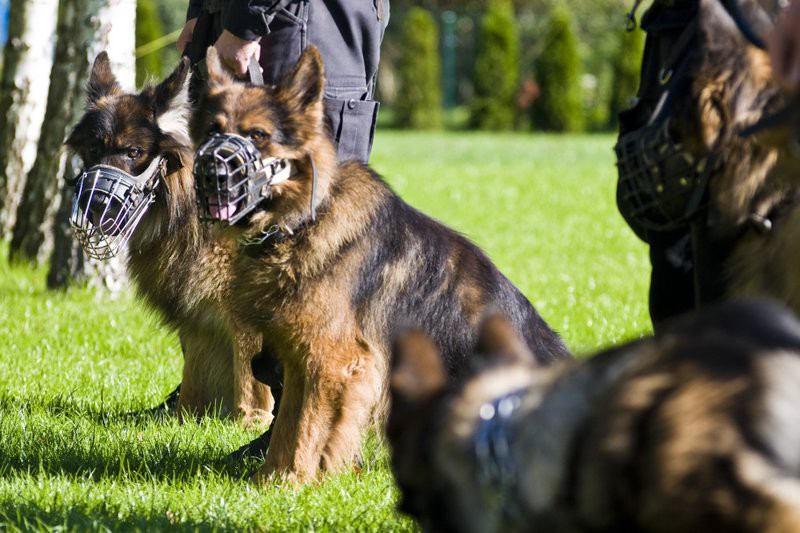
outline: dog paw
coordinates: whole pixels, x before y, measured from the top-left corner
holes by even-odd
[[[307,481],[295,472],[291,471],[279,471],[269,467],[264,466],[250,476],[250,482],[258,486],[275,485],[285,485],[289,487],[298,487]]]
[[[240,411],[239,421],[242,426],[247,429],[266,429],[271,423],[274,417],[269,411],[258,409],[249,409]]]

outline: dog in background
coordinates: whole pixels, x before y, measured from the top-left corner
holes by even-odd
[[[712,246],[716,242],[725,251],[720,272],[712,275],[724,278],[725,298],[768,296],[788,305],[800,313],[800,270],[796,266],[800,260],[800,94],[787,94],[774,79],[768,54],[747,40],[719,0],[701,0],[698,18],[699,34],[697,53],[701,59],[693,80],[691,95],[678,112],[673,126],[681,132],[676,138],[686,139],[686,146],[699,161],[705,153],[711,153],[720,167],[710,178],[708,195],[709,225]],[[744,0],[741,4],[756,33],[766,34],[771,14],[757,0]]]
[[[161,315],[165,324],[178,331],[185,358],[178,405],[179,415],[212,411],[240,417],[245,425],[261,425],[270,420],[272,401],[269,388],[253,378],[250,361],[261,348],[261,335],[256,331],[236,324],[225,311],[227,302],[231,300],[232,258],[235,251],[226,243],[213,240],[209,230],[199,222],[192,170],[193,150],[188,131],[190,109],[188,97],[189,65],[185,58],[166,79],[158,85],[145,87],[139,94],[125,94],[112,72],[107,54],[103,51],[95,60],[87,87],[88,99],[85,112],[65,143],[79,155],[87,169],[97,165],[107,165],[135,175],[144,172],[159,156],[167,163],[162,178],[155,190],[154,201],[133,231],[129,242],[128,267],[139,295]]]
[[[321,471],[337,471],[352,463],[359,453],[364,431],[383,413],[391,338],[402,325],[424,325],[432,332],[448,376],[457,376],[465,367],[481,315],[490,307],[508,314],[515,330],[543,364],[568,357],[566,347],[518,290],[473,243],[404,203],[372,170],[356,161],[337,163],[334,147],[323,119],[324,66],[316,48],[308,46],[293,71],[276,88],[235,82],[222,68],[213,47],[207,54],[208,86],[200,98],[192,129],[196,142],[212,133],[247,137],[264,158],[281,158],[292,166],[290,178],[271,188],[251,217],[222,231],[241,246],[236,259],[232,311],[251,328],[259,330],[271,351],[279,356],[284,370],[284,389],[265,463],[256,475],[258,481],[276,473],[298,481],[314,480]],[[211,214],[223,220],[247,207],[236,203],[221,205],[215,197]]]
[[[635,341],[581,361],[541,367],[505,319],[494,315],[485,322],[475,350],[483,358],[473,374],[457,386],[448,385],[437,346],[419,330],[402,335],[396,343],[391,376],[391,406],[387,426],[394,472],[402,494],[400,509],[416,517],[427,531],[545,531],[549,532],[612,531],[680,532],[697,531],[777,532],[800,531],[800,418],[796,410],[800,397],[800,322],[786,309],[761,301],[731,303],[675,322],[656,337]]]

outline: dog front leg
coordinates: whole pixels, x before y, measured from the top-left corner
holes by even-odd
[[[318,343],[329,348],[322,353],[312,353],[303,359],[305,364],[299,366],[303,371],[293,379],[303,382],[302,404],[291,406],[292,412],[297,412],[296,430],[292,449],[268,450],[266,466],[279,470],[285,469],[288,475],[300,482],[316,479],[320,468],[330,471],[337,470],[351,462],[358,453],[364,427],[380,393],[380,378],[375,370],[370,356],[361,345],[344,345],[338,338],[336,342]],[[281,431],[284,420],[279,413],[276,430]],[[289,393],[290,384],[287,383],[285,393]]]
[[[256,483],[264,483],[273,475],[283,476],[294,480],[294,457],[297,446],[297,431],[302,409],[305,383],[304,372],[290,365],[284,365],[284,382],[283,391],[277,414],[273,422],[272,433],[264,464],[253,476],[252,481]]]
[[[197,368],[200,357],[196,352],[196,344],[191,341],[191,335],[185,335],[183,331],[179,333],[184,355],[184,363],[182,371],[182,378],[180,386],[181,392],[178,398],[177,415],[180,421],[183,422],[185,418],[193,416],[201,410],[203,405],[202,383],[197,376],[198,372]]]
[[[272,419],[272,398],[269,387],[255,379],[252,370],[252,361],[261,349],[261,335],[237,327],[234,337],[233,372],[233,395],[234,415],[240,419],[243,426],[248,427],[255,427],[266,426]]]
[[[178,417],[182,420],[187,416],[199,416],[218,410],[221,415],[229,415],[233,409],[232,398],[233,372],[232,363],[233,351],[230,340],[226,335],[216,335],[194,331],[181,331],[179,334],[184,347],[184,363],[178,407]]]
[[[382,396],[384,379],[382,371],[376,367],[372,356],[355,357],[344,371],[345,373],[339,405],[330,433],[321,456],[320,467],[325,471],[336,472],[352,465],[360,455],[363,438]]]

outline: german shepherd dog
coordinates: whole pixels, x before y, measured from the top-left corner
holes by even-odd
[[[718,276],[724,279],[725,298],[764,295],[779,300],[800,313],[800,270],[796,266],[800,260],[800,94],[789,94],[775,83],[768,54],[747,41],[718,0],[703,0],[700,4],[700,34],[698,55],[702,58],[691,89],[692,94],[678,114],[675,124],[690,150],[699,158],[706,153],[712,153],[719,163],[719,170],[711,177],[709,185],[709,225],[712,242],[722,243],[726,251]],[[752,0],[742,3],[756,29],[767,25],[769,13],[760,9],[760,2]]]
[[[278,356],[284,368],[284,389],[265,463],[253,479],[258,482],[275,473],[300,482],[315,479],[321,471],[341,470],[358,456],[364,431],[383,413],[391,338],[400,326],[425,325],[433,334],[449,376],[457,376],[465,366],[481,315],[490,307],[508,315],[515,329],[543,364],[569,356],[565,347],[528,301],[473,243],[407,205],[368,167],[354,161],[339,163],[323,117],[324,66],[317,49],[309,45],[291,73],[274,88],[236,82],[222,68],[214,48],[207,54],[208,85],[193,120],[192,135],[197,142],[213,132],[249,137],[262,156],[286,159],[294,169],[291,177],[277,185],[242,227],[231,225],[223,233],[242,244],[235,263],[233,299],[238,318],[261,333],[269,350]],[[225,206],[215,212],[236,212],[240,205]]]
[[[796,410],[800,397],[800,324],[790,312],[769,302],[756,300],[726,304],[668,325],[659,335],[614,348],[581,362],[567,362],[543,368],[503,317],[492,316],[485,323],[475,350],[483,358],[475,373],[456,386],[448,385],[437,346],[420,330],[402,335],[395,345],[390,383],[391,404],[387,427],[394,472],[401,491],[400,509],[418,519],[424,530],[477,532],[524,531],[567,532],[626,531],[667,532],[800,532],[800,418]]]
[[[238,326],[225,312],[227,301],[231,299],[232,260],[233,248],[212,240],[209,230],[198,220],[192,168],[193,152],[188,130],[190,107],[188,98],[189,66],[185,59],[161,84],[146,87],[138,94],[125,94],[112,72],[107,54],[103,52],[95,59],[87,87],[88,99],[85,113],[66,140],[67,145],[81,157],[86,169],[102,163],[135,175],[142,172],[159,156],[166,161],[166,170],[155,191],[154,201],[133,231],[129,244],[128,267],[139,295],[162,316],[165,324],[178,331],[185,358],[179,400],[179,415],[212,411],[240,417],[245,424],[261,425],[271,418],[272,399],[268,387],[253,379],[250,360],[261,348],[261,336],[257,331]]]

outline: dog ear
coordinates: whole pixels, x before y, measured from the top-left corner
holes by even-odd
[[[207,49],[205,61],[207,77],[207,84],[209,88],[216,87],[223,87],[234,83],[235,81],[232,75],[223,66],[219,57],[219,53],[215,47],[211,46]]]
[[[728,48],[730,50],[734,46],[739,47],[744,45],[744,38],[739,31],[734,21],[719,0],[701,0],[697,17],[700,33],[702,48],[711,50]]]
[[[509,362],[535,362],[535,359],[525,344],[520,338],[510,322],[505,316],[498,314],[491,314],[484,319],[480,331],[476,351],[485,357],[497,360],[503,360]]]
[[[184,166],[179,152],[192,144],[189,135],[189,121],[191,113],[191,105],[189,97],[190,69],[189,59],[184,57],[169,76],[152,90],[152,106],[159,129],[171,140],[161,144],[167,159],[167,171],[172,172]],[[176,146],[170,147],[171,142]]]
[[[169,174],[176,172],[185,166],[182,153],[188,149],[191,145],[178,140],[174,137],[168,135],[160,144],[160,148],[162,152],[163,156],[166,160],[166,173]]]
[[[89,103],[94,103],[103,97],[112,96],[117,96],[123,93],[122,88],[112,72],[109,58],[107,52],[103,51],[96,57],[91,70],[89,81],[87,85],[87,95]]]
[[[765,53],[754,46],[743,33],[730,13],[719,0],[701,0],[697,17],[701,37],[700,41],[701,47],[713,56],[716,53],[729,55],[732,50],[742,50],[749,49],[755,53]],[[770,18],[759,2],[741,2],[738,8],[748,28],[753,32],[755,37],[760,37],[768,34],[772,26]]]
[[[439,351],[430,338],[419,330],[413,330],[403,334],[396,340],[393,348],[392,367],[390,379],[390,386],[393,397],[402,399],[404,403],[416,404],[428,400],[446,388],[447,379]]]
[[[304,51],[291,73],[284,77],[278,85],[277,90],[282,99],[293,112],[304,112],[314,105],[322,102],[323,93],[325,82],[323,61],[316,46],[309,45]]]

